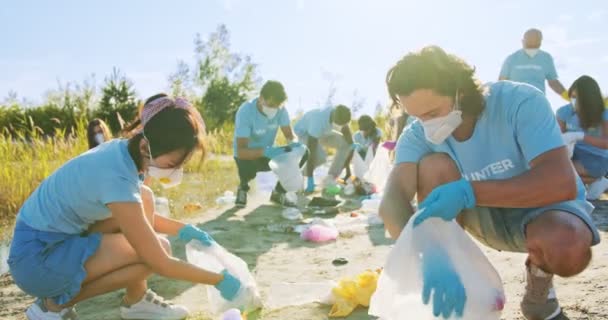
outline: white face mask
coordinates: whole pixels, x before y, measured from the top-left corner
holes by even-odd
[[[573,110],[576,110],[576,102],[577,98],[572,97],[571,100],[571,105]]]
[[[444,142],[462,122],[462,112],[459,108],[457,100],[455,100],[456,102],[453,108],[447,115],[440,117],[424,121],[421,122],[424,128],[424,133],[427,140],[432,143],[438,145]]]
[[[332,123],[332,126],[333,130],[341,132],[343,127],[344,126],[339,125],[335,123]]]
[[[104,133],[98,133],[96,134],[95,134],[94,138],[97,143],[97,144],[101,144],[104,143],[105,139],[104,135],[102,134]]]
[[[279,110],[279,108],[273,108],[263,105],[262,108],[264,114],[270,119],[274,118],[278,112]]]
[[[149,141],[148,139],[148,149],[151,163],[148,166],[147,175],[157,180],[161,185],[165,189],[174,187],[178,185],[182,182],[183,176],[183,168],[160,168],[154,165],[151,151]]]
[[[539,49],[524,49],[525,53],[530,57],[533,58],[539,51]]]

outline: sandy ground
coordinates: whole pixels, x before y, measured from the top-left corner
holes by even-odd
[[[322,245],[313,244],[302,241],[291,229],[296,224],[281,217],[281,209],[266,204],[266,199],[259,196],[251,199],[248,207],[238,211],[226,208],[220,208],[206,212],[194,221],[211,232],[216,240],[234,253],[245,259],[254,273],[266,301],[288,300],[293,305],[272,310],[268,308],[250,316],[248,320],[255,319],[326,319],[330,307],[316,303],[293,306],[294,302],[311,295],[311,290],[298,290],[296,283],[289,297],[282,291],[274,291],[276,285],[284,282],[301,283],[321,283],[355,275],[365,270],[381,267],[393,242],[386,238],[383,227],[356,228],[342,234],[337,241]],[[594,258],[589,268],[579,276],[569,279],[556,278],[556,288],[561,304],[569,319],[608,319],[608,232],[608,201],[596,202],[594,218],[602,231],[602,243],[594,248]],[[507,295],[507,304],[502,318],[506,320],[522,319],[518,305],[524,289],[524,254],[502,253],[483,247],[484,251],[501,275]],[[207,311],[206,287],[154,277],[149,281],[150,287],[165,297],[187,305],[193,312],[193,319],[214,319]],[[24,319],[23,310],[34,300],[19,291],[12,283],[9,276],[0,277],[0,319]],[[82,319],[119,319],[118,310],[121,292],[115,292],[78,304],[78,311]],[[185,259],[184,244],[173,240],[175,255]],[[369,319],[366,309],[359,309],[346,319]],[[337,267],[331,262],[338,257],[346,258],[350,263]],[[343,218],[349,218],[348,214],[342,213]]]

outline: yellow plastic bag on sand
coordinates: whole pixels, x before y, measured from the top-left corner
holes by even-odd
[[[380,270],[374,271],[368,270],[352,278],[343,278],[332,291],[335,301],[329,313],[329,317],[344,317],[350,315],[359,304],[365,307],[368,307],[372,296],[376,289],[377,281],[379,277]]]

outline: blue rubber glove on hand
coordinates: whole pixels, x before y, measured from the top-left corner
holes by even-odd
[[[414,227],[431,217],[439,217],[447,221],[454,219],[464,209],[470,209],[476,206],[476,198],[471,183],[462,177],[460,180],[441,185],[437,187],[425,198],[423,202],[419,204],[418,210],[421,213],[416,216],[414,223]]]
[[[282,154],[286,152],[285,148],[283,147],[266,147],[263,154],[265,158],[271,159]]]
[[[180,240],[187,242],[194,239],[198,240],[206,246],[211,246],[215,241],[207,232],[203,231],[195,226],[190,224],[187,224],[179,230],[178,236]]]
[[[433,291],[433,313],[435,317],[443,316],[443,318],[449,318],[453,312],[458,317],[462,317],[467,297],[465,289],[458,274],[454,270],[450,260],[446,253],[439,248],[428,249],[423,253],[422,260],[423,291],[422,294],[423,303],[428,304]]]
[[[315,187],[315,183],[314,178],[313,176],[309,176],[307,180],[307,186],[305,190],[306,193],[310,193],[314,192]]]
[[[241,287],[241,283],[239,279],[230,274],[227,270],[223,270],[221,273],[223,276],[223,280],[216,284],[215,288],[219,290],[222,297],[226,300],[231,301],[235,298],[239,291]]]

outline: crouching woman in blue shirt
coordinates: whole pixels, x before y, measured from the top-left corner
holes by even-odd
[[[154,209],[143,205],[140,175],[148,175],[169,186],[180,183],[184,166],[196,149],[202,148],[204,125],[199,113],[183,98],[172,99],[162,93],[147,99],[140,116],[142,131],[128,140],[118,139],[103,144],[69,161],[42,182],[24,203],[18,214],[8,262],[15,283],[25,292],[39,299],[25,311],[28,319],[77,319],[73,306],[83,300],[123,288],[127,289],[120,310],[122,319],[183,319],[189,314],[185,307],[171,304],[148,289],[146,280],[153,272],[169,278],[198,283],[215,285],[227,300],[233,299],[240,287],[240,281],[225,271],[220,274],[207,271],[171,256],[171,248],[168,241],[156,233],[179,236],[184,241],[196,239],[209,246],[214,240],[205,232],[196,227],[157,215],[152,219]]]

